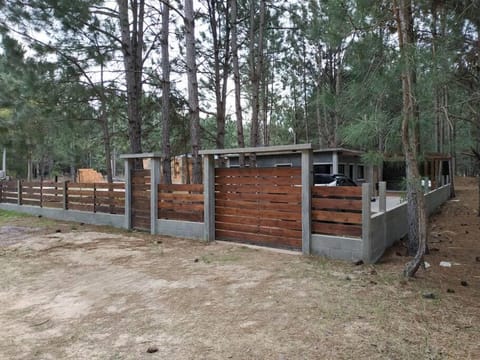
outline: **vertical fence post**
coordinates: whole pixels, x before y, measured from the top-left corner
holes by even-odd
[[[66,180],[64,181],[63,182],[63,210],[68,210],[68,181]]]
[[[126,229],[131,229],[131,214],[132,210],[131,205],[131,192],[132,184],[131,170],[132,160],[127,158],[125,160],[125,216],[125,220],[124,225]]]
[[[151,234],[157,234],[158,205],[158,186],[160,182],[160,159],[155,157],[151,159],[151,178],[150,201],[150,212],[151,220],[150,218],[151,230]]]
[[[301,209],[302,213],[302,253],[308,256],[311,252],[311,190],[313,184],[312,159],[312,150],[303,150],[301,154],[301,182],[302,186],[301,189],[302,193],[301,197],[302,201],[302,205]]]
[[[379,212],[385,212],[386,210],[386,182],[382,181],[380,182],[379,183]]]
[[[372,193],[370,184],[365,182],[362,186],[362,243],[363,261],[366,263],[370,263],[372,260],[372,248],[370,231],[371,213],[371,197]]]
[[[17,192],[18,190],[17,197],[17,205],[22,205],[22,182],[21,180],[17,180]]]
[[[43,178],[40,178],[40,207],[43,207]]]
[[[215,170],[214,155],[203,155],[203,170],[204,192],[204,239],[207,241],[213,241],[215,238]]]
[[[94,181],[93,186],[93,213],[96,213],[96,184]]]

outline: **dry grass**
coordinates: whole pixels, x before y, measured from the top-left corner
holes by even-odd
[[[13,225],[27,228],[18,242],[1,247],[0,258],[0,358],[33,359],[334,359],[480,359],[479,334],[479,264],[467,261],[478,246],[472,248],[468,254],[452,247],[474,246],[459,231],[466,228],[460,224],[479,220],[464,214],[458,225],[448,224],[442,214],[465,213],[470,207],[461,193],[460,202],[450,202],[430,225],[439,231],[453,229],[448,240],[434,244],[438,249],[426,259],[433,265],[427,271],[421,270],[416,279],[407,282],[400,276],[406,257],[396,255],[404,250],[400,247],[394,248],[375,266],[353,264],[321,258],[290,255],[226,244],[203,244],[198,242],[63,223],[51,222],[8,214],[8,221],[0,212],[0,226]],[[463,263],[448,269],[438,267],[440,258]],[[432,292],[436,299],[423,299],[424,292]],[[153,345],[159,351],[150,355],[145,350]],[[460,279],[467,279],[469,286],[460,286]],[[33,225],[38,229],[33,233],[27,229]],[[468,229],[478,228],[477,222]]]

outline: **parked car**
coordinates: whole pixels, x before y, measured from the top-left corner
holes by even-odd
[[[314,174],[314,185],[317,186],[357,186],[357,184],[350,178],[349,177],[342,174]]]

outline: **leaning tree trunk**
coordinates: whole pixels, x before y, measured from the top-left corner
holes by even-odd
[[[201,183],[202,179],[202,173],[201,160],[199,152],[201,146],[200,133],[199,105],[198,92],[197,68],[196,61],[195,41],[194,28],[194,21],[193,0],[185,0],[185,15],[184,20],[185,26],[186,48],[186,60],[188,84],[188,96],[190,123],[190,128],[193,166],[192,173],[192,183]]]
[[[416,272],[422,263],[426,250],[427,224],[423,191],[420,185],[420,174],[417,160],[418,140],[418,131],[416,114],[417,110],[415,101],[414,88],[413,84],[415,76],[414,73],[414,64],[411,60],[415,44],[413,32],[412,4],[411,0],[394,1],[394,8],[399,40],[400,53],[402,64],[402,88],[403,98],[402,121],[402,143],[405,156],[407,183],[407,193],[409,225],[412,229],[409,231],[409,235],[416,237],[408,240],[413,244],[417,241],[417,248],[415,256],[406,266],[404,272],[405,276],[412,277]]]
[[[162,53],[162,75],[163,79],[162,84],[162,150],[163,154],[162,167],[162,183],[167,184],[171,184],[172,180],[171,173],[171,155],[170,132],[170,73],[169,50],[169,13],[170,7],[169,0],[164,0],[162,12],[162,41],[161,45]]]

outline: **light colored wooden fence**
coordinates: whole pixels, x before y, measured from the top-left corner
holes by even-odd
[[[203,184],[178,184],[166,185],[162,184],[158,186],[158,219],[164,219],[177,220],[199,222],[203,222],[204,216],[204,207]]]
[[[358,237],[362,237],[362,187],[337,187],[315,186],[312,189],[312,233],[329,235]]]
[[[300,168],[226,168],[215,170],[215,218],[216,238],[220,239],[246,242],[265,245],[293,248],[301,248],[302,236],[301,209],[301,173]]]

